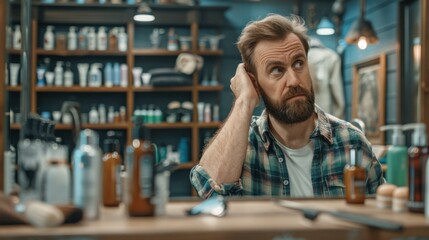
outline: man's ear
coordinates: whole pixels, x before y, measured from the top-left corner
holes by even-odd
[[[249,72],[247,72],[251,81],[259,96],[260,96],[260,91],[259,87],[260,88],[256,78],[255,75]]]

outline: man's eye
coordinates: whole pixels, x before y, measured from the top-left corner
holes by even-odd
[[[281,67],[273,67],[271,70],[271,74],[280,74],[284,72],[284,69]]]
[[[304,65],[304,61],[300,60],[298,60],[294,62],[293,67],[295,69],[302,69]]]

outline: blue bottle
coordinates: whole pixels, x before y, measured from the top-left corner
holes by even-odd
[[[115,64],[114,62],[113,69],[113,85],[115,86],[119,86],[120,84],[120,64],[116,62]]]
[[[180,140],[179,145],[179,158],[181,163],[185,163],[190,161],[189,146],[189,142],[190,142],[189,138],[185,137],[182,137]]]
[[[104,70],[104,74],[105,86],[108,87],[112,87],[114,83],[113,78],[113,68],[111,63],[109,62],[107,63],[106,64]]]

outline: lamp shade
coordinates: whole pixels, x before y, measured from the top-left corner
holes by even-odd
[[[353,23],[345,39],[348,44],[356,44],[363,38],[365,38],[367,43],[369,44],[373,44],[378,43],[378,38],[372,26],[371,22],[367,20],[362,17],[361,17]]]
[[[323,17],[320,22],[318,26],[317,25],[316,33],[319,35],[331,35],[335,33],[335,29],[334,25],[327,17]]]
[[[143,2],[144,3],[141,3],[136,13],[133,18],[135,21],[142,22],[150,22],[155,20],[155,16],[152,14],[152,10],[151,9],[147,3]]]

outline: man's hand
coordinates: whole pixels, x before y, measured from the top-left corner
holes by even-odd
[[[259,92],[257,83],[255,77],[251,74],[246,71],[243,63],[240,63],[236,70],[235,76],[231,78],[230,87],[236,98],[236,100],[242,100],[245,104],[253,109],[259,104]]]

